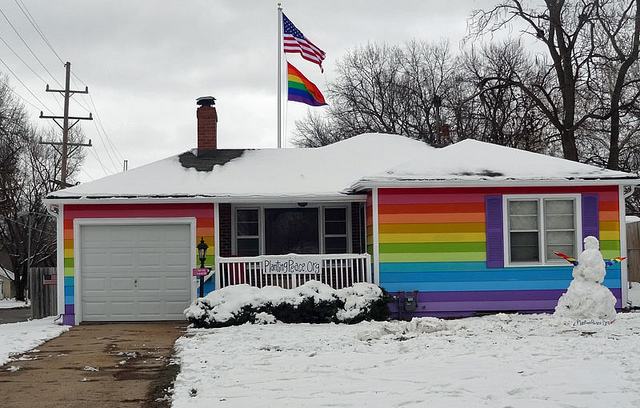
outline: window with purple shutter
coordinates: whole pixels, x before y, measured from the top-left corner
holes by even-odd
[[[503,225],[503,203],[502,196],[485,196],[485,218],[486,240],[486,260],[488,268],[500,268],[504,267],[504,248]]]

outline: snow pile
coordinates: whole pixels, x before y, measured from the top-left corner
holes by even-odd
[[[18,300],[11,298],[13,299],[0,299],[0,309],[6,309],[21,308],[28,307],[31,305],[27,302],[23,301],[16,301]]]
[[[58,325],[53,322],[54,317],[34,320],[23,322],[0,325],[0,365],[3,365],[12,360],[11,356],[26,352],[48,340],[52,339],[69,330],[69,326]]]
[[[640,283],[636,282],[630,282],[630,287],[628,293],[628,299],[630,307],[635,308],[640,308]]]
[[[198,327],[218,327],[241,324],[248,322],[266,324],[280,320],[288,322],[307,322],[318,323],[331,321],[352,323],[367,319],[374,315],[383,314],[385,319],[388,315],[387,300],[382,290],[373,284],[359,283],[336,291],[329,286],[317,281],[308,281],[304,285],[291,289],[286,289],[274,286],[268,286],[261,288],[253,287],[246,284],[230,286],[212,292],[205,297],[197,300],[184,312],[189,322]]]
[[[578,265],[573,268],[573,279],[567,291],[561,296],[555,309],[555,315],[576,319],[597,319],[609,321],[615,320],[616,316],[615,306],[616,300],[614,295],[602,283],[606,274],[606,267],[602,255],[599,250],[599,242],[595,237],[589,236],[584,239],[585,249],[578,259]]]
[[[547,314],[531,315],[499,315],[449,320],[422,318],[410,321],[364,322],[355,325],[335,324],[298,324],[248,325],[211,329],[190,329],[176,343],[176,357],[181,369],[174,384],[172,408],[257,407],[445,407],[449,408],[488,407],[556,408],[576,407],[587,408],[640,406],[640,390],[636,384],[640,374],[640,313],[620,313],[615,323],[586,333],[566,319]]]

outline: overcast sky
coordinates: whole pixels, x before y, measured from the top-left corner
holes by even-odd
[[[71,106],[71,116],[86,116],[90,110],[101,121],[81,122],[85,133],[92,141],[80,180],[84,182],[121,171],[124,158],[132,168],[191,149],[196,145],[195,98],[207,95],[215,95],[219,119],[218,144],[220,148],[276,147],[278,22],[277,1],[255,0],[191,0],[187,1],[129,0],[4,0],[0,6],[0,72],[7,73],[11,86],[24,101],[34,124],[61,132],[50,120],[37,119],[41,109],[48,115],[62,115],[62,98],[59,94],[45,92],[46,83],[58,90],[64,83],[64,61],[72,62],[73,89],[89,88],[90,97],[78,94]],[[415,39],[434,41],[448,39],[454,51],[467,31],[467,19],[473,9],[490,7],[496,0],[370,0],[338,1],[284,0],[282,6],[285,13],[304,35],[327,53],[322,75],[318,66],[289,53],[287,58],[323,91],[335,75],[335,64],[350,49],[370,42],[396,44]],[[308,109],[306,105],[288,102],[286,134],[290,140],[295,120],[303,119]],[[25,16],[19,5],[24,5],[60,58],[53,53]]]

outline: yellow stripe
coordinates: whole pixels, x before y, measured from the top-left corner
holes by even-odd
[[[64,258],[74,258],[74,249],[72,248],[70,249],[64,249]]]
[[[486,261],[486,252],[467,252],[465,253],[384,253],[380,254],[380,262],[482,262]]]
[[[380,234],[380,243],[397,243],[442,242],[485,242],[486,238],[484,233],[416,233],[412,234]]]
[[[600,240],[610,240],[615,241],[620,239],[620,236],[619,231],[615,230],[616,231],[600,231]]]
[[[384,224],[380,225],[380,234],[389,233],[462,233],[485,232],[485,223],[449,223],[451,224],[443,223],[442,224],[437,223],[433,224]]]

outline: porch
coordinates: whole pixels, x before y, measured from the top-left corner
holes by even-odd
[[[218,257],[216,261],[215,288],[218,289],[233,285],[244,284],[257,287],[272,286],[279,286],[285,288],[294,288],[312,280],[319,281],[335,289],[339,289],[350,286],[356,283],[373,283],[377,282],[371,271],[371,258],[369,254],[289,254],[287,255],[269,255],[238,257]]]

